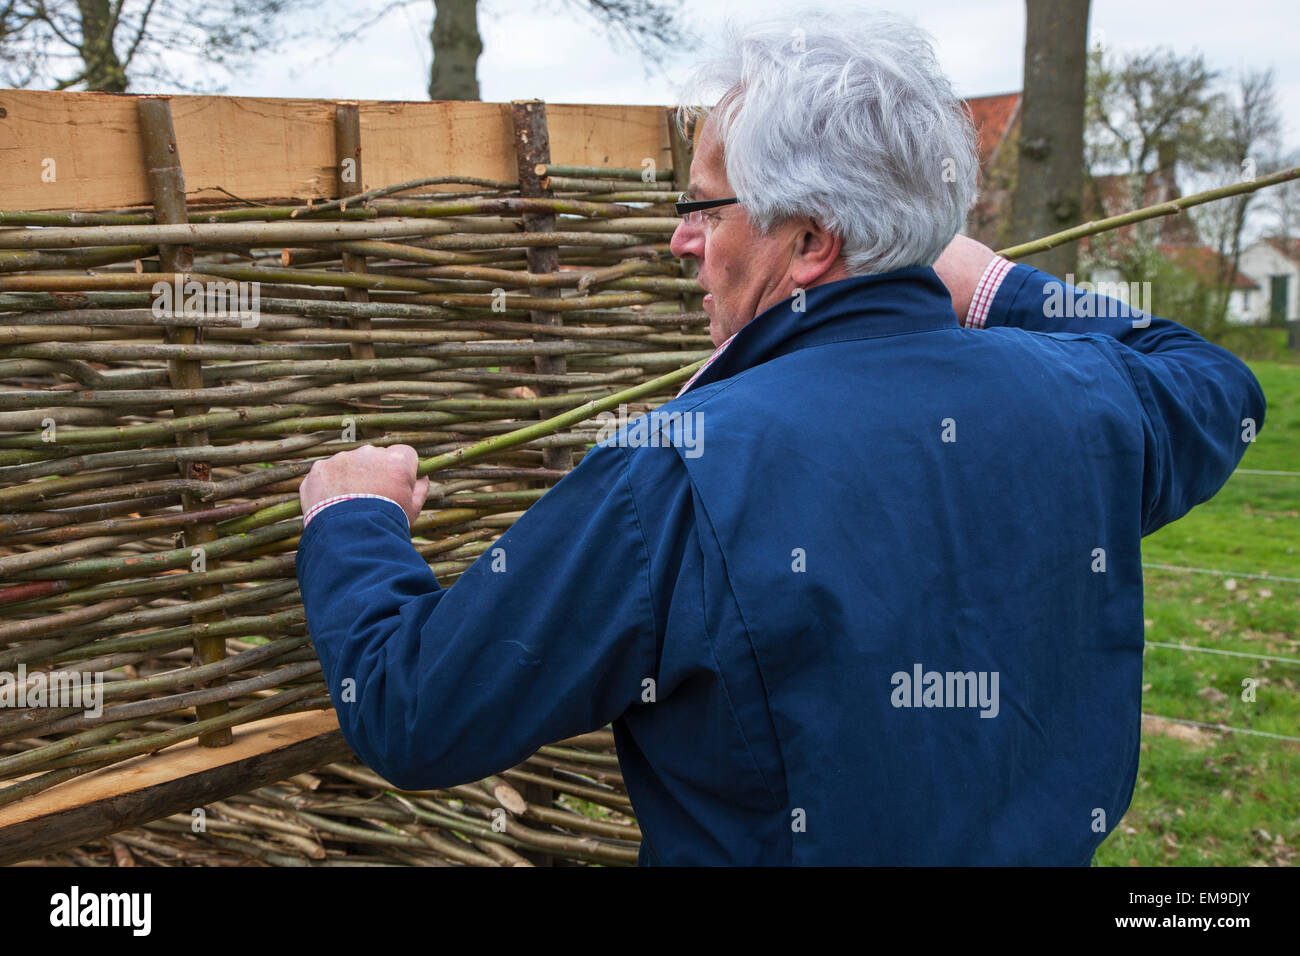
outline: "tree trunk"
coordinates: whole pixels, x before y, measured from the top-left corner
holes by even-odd
[[[477,25],[476,0],[435,0],[435,17],[431,35],[433,50],[429,95],[432,100],[480,100],[480,95],[476,72],[478,59],[483,48]]]
[[[119,93],[126,92],[128,78],[113,46],[113,36],[116,20],[110,8],[110,0],[76,0],[80,18],[82,39],[79,51],[84,65],[84,77],[87,90]]]
[[[1012,196],[1010,234],[1021,237],[1042,237],[1079,223],[1081,209],[1087,34],[1089,0],[1026,0],[1027,14],[1023,96],[1016,185]],[[1077,269],[1077,244],[1069,243],[1027,258],[1027,263],[1063,278]]]

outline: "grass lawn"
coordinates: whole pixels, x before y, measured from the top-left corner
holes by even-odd
[[[1256,474],[1261,471],[1300,472],[1300,363],[1289,361],[1250,361],[1269,401],[1266,422],[1238,469],[1216,497],[1144,540],[1146,638],[1143,707],[1144,714],[1300,738],[1300,664],[1155,647],[1151,642],[1188,645],[1300,661],[1300,476]],[[1138,779],[1131,807],[1095,855],[1094,865],[1273,865],[1294,863],[1300,846],[1300,742],[1145,719]],[[1226,575],[1169,571],[1152,565],[1227,571]],[[1254,681],[1254,701],[1243,699],[1245,680]],[[1245,574],[1263,574],[1292,581],[1261,580]]]

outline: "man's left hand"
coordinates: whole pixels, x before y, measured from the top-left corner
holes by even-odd
[[[414,448],[408,445],[398,444],[383,448],[367,445],[316,462],[300,486],[299,491],[302,512],[305,516],[315,504],[328,498],[345,494],[373,494],[389,498],[405,509],[410,524],[414,523],[428,495],[430,483],[429,477],[417,478],[418,456]]]

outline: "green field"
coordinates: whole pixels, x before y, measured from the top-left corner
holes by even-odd
[[[1300,472],[1300,366],[1292,355],[1289,361],[1250,361],[1269,401],[1265,424],[1237,471],[1215,498],[1144,540],[1146,638],[1143,714],[1300,738],[1300,664],[1155,647],[1150,643],[1179,644],[1300,661],[1300,477],[1252,473],[1263,471]],[[1138,779],[1130,809],[1096,853],[1094,865],[1282,865],[1294,863],[1300,844],[1300,742],[1145,720]],[[1152,564],[1223,571],[1230,574],[1188,573],[1155,568]],[[1254,701],[1243,700],[1246,679],[1255,680]],[[1267,575],[1292,581],[1261,580],[1245,574]]]

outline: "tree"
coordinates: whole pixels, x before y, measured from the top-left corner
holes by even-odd
[[[628,44],[641,55],[647,67],[683,48],[694,44],[695,39],[685,24],[681,10],[684,0],[563,0],[563,5],[592,18],[607,30],[614,42]],[[478,29],[478,0],[433,0],[434,20],[430,35],[433,52],[429,86],[430,99],[439,100],[478,100],[480,96],[476,64],[484,48]],[[359,21],[343,28],[340,39],[351,41],[395,10],[417,4],[425,4],[429,0],[387,0]]]
[[[1121,211],[1106,207],[1103,200],[1114,193],[1112,176],[1121,176],[1127,185],[1124,207],[1135,209],[1164,197],[1152,194],[1172,187],[1174,167],[1204,168],[1210,160],[1204,133],[1216,106],[1213,84],[1218,75],[1207,67],[1201,54],[1181,56],[1163,48],[1114,56],[1100,42],[1089,51],[1085,141],[1085,196],[1095,198],[1102,214]],[[1115,266],[1126,281],[1152,282],[1161,237],[1178,223],[1157,219],[1095,237],[1086,248],[1090,268]]]
[[[1023,96],[1017,159],[1016,185],[1012,194],[1010,233],[1026,239],[1048,235],[1079,223],[1081,203],[1089,0],[1026,0],[1027,14]],[[1077,270],[1077,245],[1069,243],[1029,258],[1033,265],[1055,275],[1065,276]]]
[[[285,39],[281,27],[288,13],[308,10],[317,0],[115,0],[0,0],[0,80],[9,86],[124,92],[150,80],[154,89],[168,88],[189,91],[218,91],[217,73],[230,70],[228,64],[272,47]]]
[[[1276,171],[1276,152],[1280,145],[1281,120],[1276,103],[1273,70],[1248,70],[1240,76],[1235,90],[1218,98],[1207,122],[1204,140],[1212,179],[1207,188],[1252,178]],[[1218,253],[1210,332],[1217,333],[1226,324],[1229,301],[1239,266],[1248,211],[1258,194],[1247,193],[1199,208],[1193,215],[1201,236]]]

